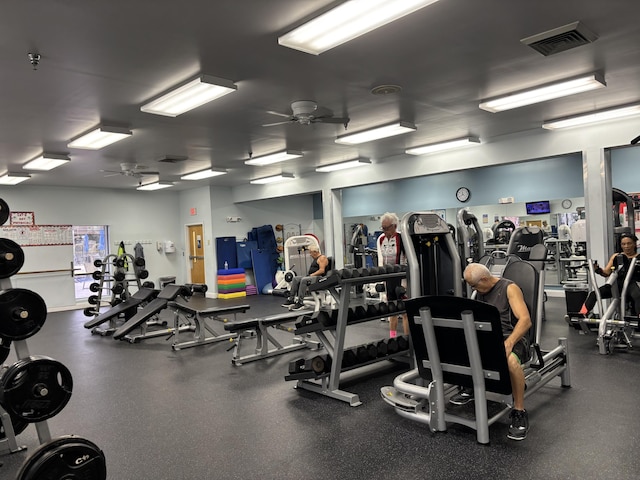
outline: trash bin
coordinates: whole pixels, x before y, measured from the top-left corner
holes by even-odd
[[[588,284],[584,283],[567,283],[563,285],[565,296],[567,310],[567,314],[570,315],[579,313],[588,295],[589,289]]]
[[[159,278],[159,282],[158,282],[161,289],[170,284],[175,284],[176,282],[176,277],[174,276],[165,276]]]

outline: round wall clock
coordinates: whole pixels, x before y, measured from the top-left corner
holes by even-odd
[[[569,199],[564,199],[562,202],[562,207],[565,209],[567,209],[571,208],[572,204],[572,201]]]
[[[456,197],[458,201],[462,202],[466,202],[470,199],[471,195],[471,194],[470,190],[466,187],[461,187],[457,189],[456,193]]]

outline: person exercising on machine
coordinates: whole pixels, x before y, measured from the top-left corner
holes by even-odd
[[[499,310],[500,314],[504,343],[512,389],[513,401],[513,408],[510,414],[511,421],[507,437],[514,440],[522,440],[526,438],[529,428],[528,415],[524,407],[525,376],[521,364],[529,359],[529,347],[526,335],[532,324],[529,311],[524,300],[523,293],[519,286],[510,280],[493,276],[486,266],[476,263],[472,263],[465,268],[464,279],[477,293],[476,299],[493,305]],[[451,398],[450,402],[459,405],[465,404],[473,400],[473,390],[465,388]],[[511,324],[512,315],[517,320],[516,325]]]
[[[303,277],[295,276],[292,281],[289,296],[287,300],[282,306],[290,308],[292,310],[299,310],[305,307],[303,300],[306,294],[309,285],[316,282],[320,278],[326,275],[329,265],[329,261],[327,257],[320,253],[318,246],[310,246],[308,249],[313,260],[308,271],[308,276]]]
[[[594,265],[596,273],[604,277],[608,277],[617,269],[619,272],[616,279],[618,288],[621,294],[624,282],[632,259],[638,256],[637,247],[638,238],[634,235],[626,233],[621,235],[620,240],[621,253],[616,253],[611,256],[607,264],[604,268],[600,268],[596,262]],[[628,296],[627,301],[632,302],[635,310],[635,315],[640,315],[640,288],[636,282],[632,280],[629,284],[627,291]],[[593,290],[587,297],[579,313],[586,316],[590,314],[596,303],[596,295]],[[612,298],[611,284],[607,283],[599,288],[602,299]]]

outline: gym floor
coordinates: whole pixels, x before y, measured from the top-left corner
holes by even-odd
[[[31,355],[47,355],[65,364],[73,372],[73,395],[64,410],[48,421],[52,437],[75,434],[93,441],[105,452],[109,480],[213,479],[404,479],[510,478],[527,479],[634,479],[640,476],[636,453],[640,419],[636,403],[640,395],[640,351],[619,352],[609,356],[598,355],[594,336],[583,336],[564,322],[565,299],[552,297],[547,300],[542,348],[554,348],[560,335],[569,337],[572,389],[562,389],[557,378],[527,399],[531,428],[527,439],[518,443],[507,439],[508,417],[490,428],[490,445],[477,444],[474,430],[454,425],[445,433],[432,434],[427,426],[400,417],[380,397],[380,387],[391,384],[395,376],[407,368],[391,362],[347,377],[340,388],[358,393],[363,404],[357,407],[307,391],[294,389],[294,382],[284,382],[290,360],[316,353],[301,351],[233,367],[227,341],[174,352],[163,337],[132,344],[93,334],[83,327],[82,311],[51,313],[40,333],[27,340]],[[13,479],[23,461],[39,446],[35,427],[31,424],[17,439],[28,450],[0,456],[0,479]],[[357,344],[387,336],[388,323],[375,320],[348,328],[348,344]],[[283,311],[280,297],[252,296],[242,300],[252,306],[241,318],[250,318]],[[236,300],[206,300],[206,304],[228,304]],[[290,333],[275,331],[286,342]],[[6,364],[15,362],[13,351]]]

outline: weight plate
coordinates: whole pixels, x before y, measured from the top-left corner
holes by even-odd
[[[136,257],[134,261],[135,265],[140,267],[144,267],[146,262],[145,263],[145,259],[141,257]]]
[[[23,265],[25,259],[23,249],[15,242],[6,238],[0,238],[0,278],[8,278],[19,272]]]
[[[140,279],[144,279],[148,278],[149,274],[150,273],[146,270],[140,270],[138,274],[138,276]]]
[[[122,284],[118,283],[113,286],[111,290],[114,293],[112,294],[118,295],[124,292],[124,287]]]
[[[89,287],[90,291],[94,292],[98,292],[101,288],[100,284],[98,283],[91,283]]]
[[[1,337],[0,338],[0,365],[4,363],[4,362],[8,357],[10,352],[11,340],[7,338]]]
[[[31,356],[20,360],[8,368],[0,379],[0,403],[9,413],[30,423],[39,422],[51,418],[60,412],[66,405],[71,397],[73,381],[70,371],[61,363],[51,358],[44,356]]]
[[[102,277],[102,272],[97,270],[92,273],[92,278],[95,280],[100,280]]]
[[[101,268],[103,265],[103,261],[99,259],[95,259],[97,260],[94,260],[93,265],[97,268]]]
[[[115,260],[115,266],[121,268],[122,268],[125,266],[126,262],[124,258],[119,258]]]
[[[93,307],[88,307],[83,310],[83,314],[88,317],[95,316],[97,312]]]
[[[54,439],[36,449],[20,468],[16,480],[47,480],[71,479],[106,480],[106,460],[103,452],[93,442],[78,436],[69,435]]]
[[[11,424],[13,429],[14,435],[18,435],[24,431],[28,427],[29,423],[18,417],[10,415],[11,419]],[[0,440],[5,439],[6,437],[6,430],[4,424],[0,423]]]
[[[47,308],[43,299],[36,293],[26,289],[15,288],[0,291],[0,336],[4,337],[11,340],[22,340],[30,337],[37,333],[43,325],[47,316]]]
[[[8,204],[2,199],[0,199],[0,225],[4,225],[7,221],[9,218],[10,214],[10,210]]]
[[[92,305],[96,305],[99,303],[99,299],[97,295],[90,295],[88,298],[88,303]]]
[[[113,276],[115,280],[119,282],[124,280],[126,275],[125,274],[125,273],[121,271],[117,271]]]

